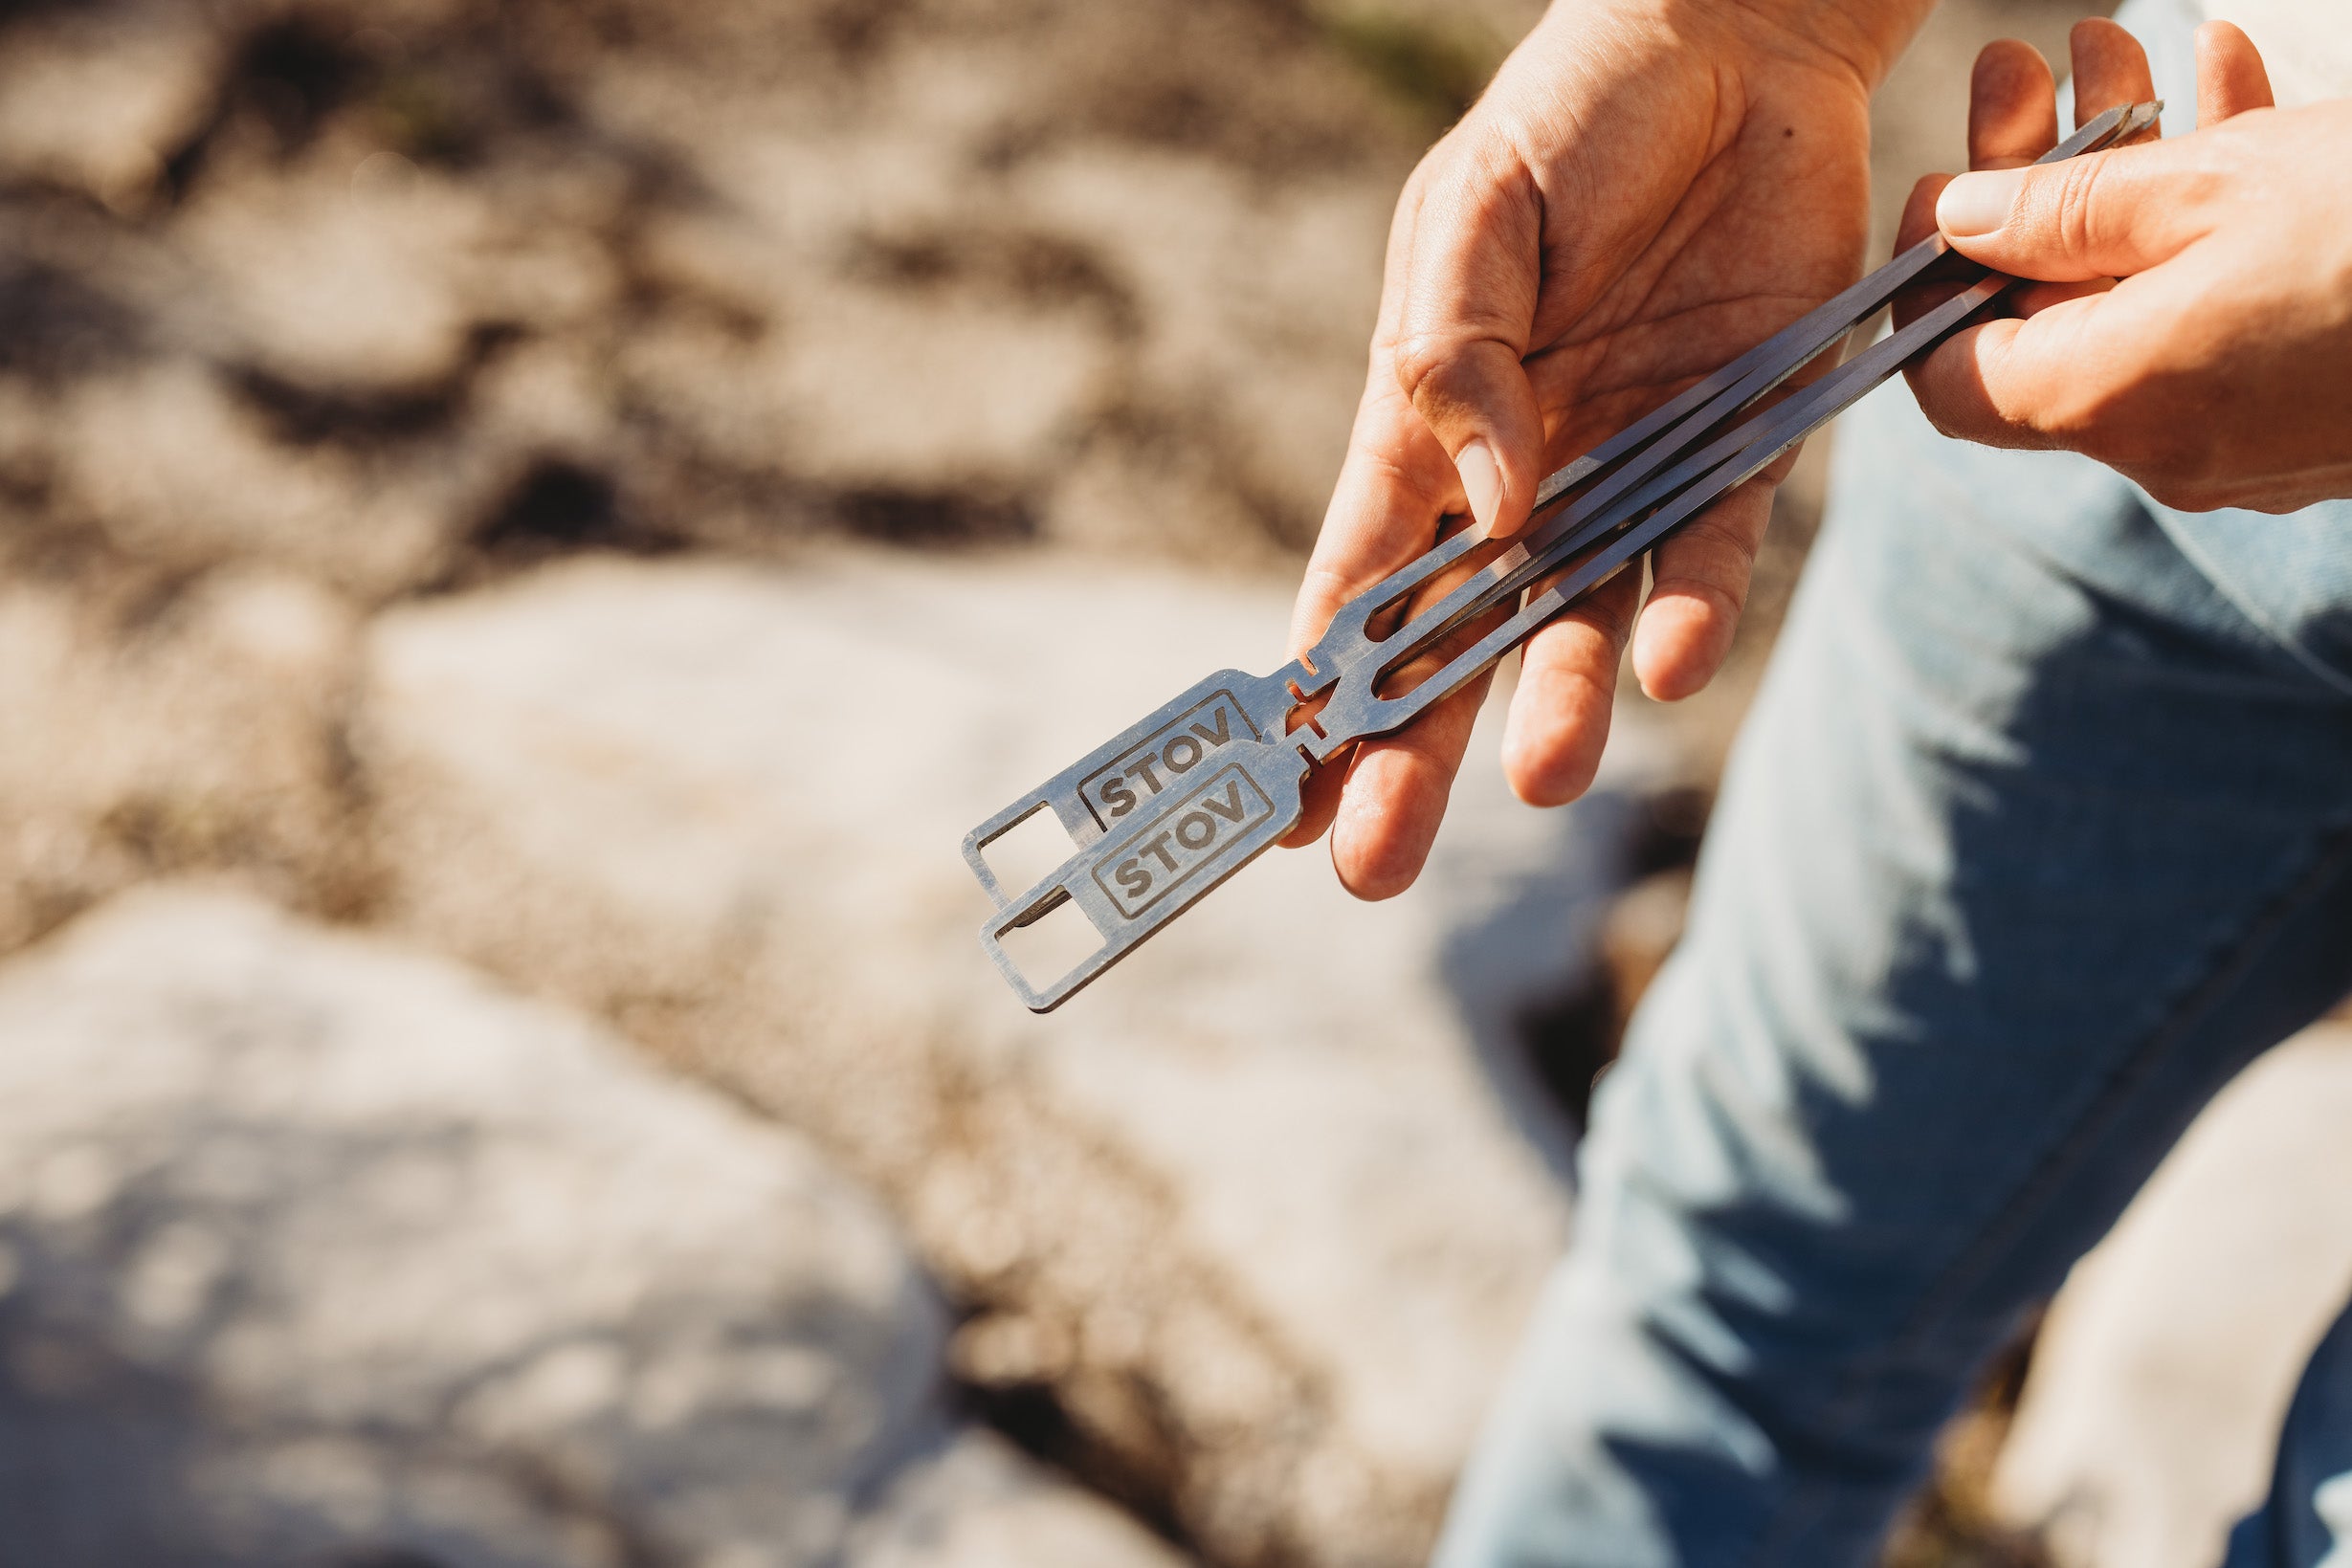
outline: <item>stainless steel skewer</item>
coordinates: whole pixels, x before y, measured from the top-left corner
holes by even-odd
[[[1548,477],[1529,525],[1509,542],[1461,531],[1347,603],[1309,652],[1264,677],[1231,670],[1212,674],[980,824],[964,840],[964,856],[995,906],[981,931],[983,946],[1028,1007],[1050,1012],[1273,844],[1298,821],[1309,765],[1410,722],[1656,543],[1968,320],[2016,280],[1964,260],[1932,236]],[[1962,286],[1953,296],[1794,394],[1731,425],[1870,319],[1902,287],[1944,277]],[[1068,973],[1036,983],[1010,959],[1001,939],[1075,903],[1101,944]],[[1052,810],[1076,850],[1052,874],[1017,893],[1002,887],[984,855],[987,846],[1043,810]],[[2109,146],[2155,126],[2159,102],[2108,110],[2044,157],[2047,163]],[[1407,691],[1384,694],[1383,683],[1463,627],[1509,607],[1511,612]],[[1483,549],[1493,556],[1383,636],[1372,636],[1373,622]]]

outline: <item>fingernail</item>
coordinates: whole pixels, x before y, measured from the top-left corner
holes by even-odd
[[[1498,512],[1503,486],[1498,465],[1489,444],[1482,438],[1475,438],[1455,456],[1455,466],[1474,517],[1481,526],[1491,528]]]
[[[1939,228],[1949,237],[1972,237],[1990,233],[2005,226],[2028,170],[2020,169],[1967,173],[1958,176],[1941,192],[1936,209]]]

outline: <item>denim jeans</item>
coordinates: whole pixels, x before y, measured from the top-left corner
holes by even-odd
[[[1458,1493],[1436,1560],[1446,1568],[1754,1568],[1866,1564],[1977,1370],[2112,1222],[2198,1110],[2254,1056],[2352,991],[2352,505],[2281,519],[2165,513],[2106,469],[2063,453],[2000,453],[1938,438],[1897,383],[1859,406],[1837,433],[1831,512],[1732,763],[1699,865],[1690,926],[1599,1090],[1580,1165],[1579,1225]],[[2229,1568],[2352,1564],[2352,1319],[2314,1359],[2283,1438],[2273,1497],[2234,1536]]]

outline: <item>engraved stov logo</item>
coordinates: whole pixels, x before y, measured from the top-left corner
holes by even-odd
[[[1077,789],[1099,825],[1107,829],[1167,790],[1183,791],[1192,771],[1234,740],[1258,740],[1259,735],[1231,693],[1219,690],[1086,778]]]
[[[1148,831],[1129,844],[1130,853],[1112,864],[1096,867],[1093,877],[1124,917],[1133,918],[1167,894],[1246,831],[1274,816],[1272,802],[1238,764],[1225,768],[1174,805],[1159,808],[1156,832]]]

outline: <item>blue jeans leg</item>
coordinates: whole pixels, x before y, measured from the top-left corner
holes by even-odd
[[[2283,1428],[2270,1491],[2262,1506],[2241,1522],[2231,1535],[2224,1568],[2352,1568],[2352,1309],[2335,1323],[2308,1363]]]
[[[1596,1098],[1574,1245],[1548,1289],[1438,1547],[1442,1568],[1784,1564],[1818,1568],[1867,1562],[1976,1368],[2107,1227],[2198,1109],[2242,1066],[2352,988],[2352,682],[2281,647],[2194,567],[2134,491],[2102,468],[2058,453],[1997,453],[1936,438],[1898,385],[1868,400],[1840,430],[1831,512],[1735,759],[1700,865],[1691,925]]]

